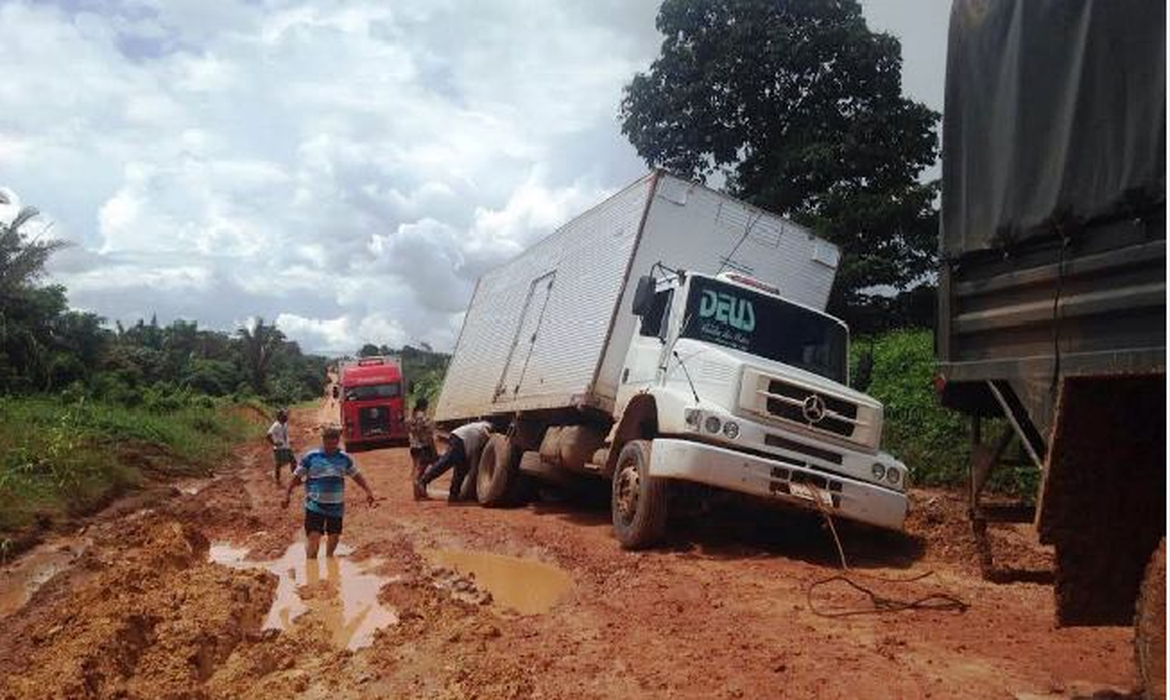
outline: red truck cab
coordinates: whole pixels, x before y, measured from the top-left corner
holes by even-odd
[[[393,358],[381,357],[367,357],[341,368],[340,412],[345,448],[370,446],[374,444],[403,443],[408,439],[405,423],[406,413],[403,378],[399,365]]]

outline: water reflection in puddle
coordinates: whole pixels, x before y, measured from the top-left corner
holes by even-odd
[[[353,650],[370,645],[376,630],[397,622],[396,612],[377,601],[378,592],[389,579],[369,572],[380,563],[376,560],[352,561],[347,556],[353,550],[343,545],[338,546],[337,557],[306,560],[303,541],[290,546],[279,560],[256,561],[245,559],[247,549],[224,543],[212,543],[209,552],[210,561],[236,568],[264,568],[278,577],[275,599],[262,628],[288,630],[296,619],[307,612],[324,624],[329,631],[336,646]]]
[[[473,576],[478,587],[491,593],[493,602],[499,607],[511,609],[521,614],[534,614],[546,612],[561,600],[572,589],[572,579],[567,572],[555,566],[538,561],[490,553],[459,550],[430,550],[425,553],[433,564],[453,569],[462,574]]]
[[[88,541],[77,540],[70,543],[55,543],[36,547],[24,555],[14,563],[0,570],[0,617],[6,616],[20,609],[42,585],[73,562],[88,545]]]

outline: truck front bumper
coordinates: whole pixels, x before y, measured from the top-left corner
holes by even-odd
[[[799,507],[824,510],[836,516],[894,530],[902,530],[907,509],[907,498],[903,493],[786,461],[736,451],[703,443],[668,438],[652,440],[650,476],[693,482],[755,496],[776,500]]]

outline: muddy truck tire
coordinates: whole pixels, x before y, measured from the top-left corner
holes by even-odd
[[[1144,697],[1150,700],[1166,700],[1166,543],[1164,538],[1151,557],[1142,582],[1136,605],[1135,624],[1135,655],[1140,684]]]
[[[514,491],[519,479],[518,467],[520,452],[505,435],[492,434],[483,449],[476,468],[476,495],[480,504],[489,507],[495,507],[506,505]]]
[[[1135,605],[1150,556],[1165,536],[1166,506],[1166,395],[1164,383],[1144,377],[1076,377],[1063,380],[1040,497],[1037,524],[1041,542],[1056,546],[1055,590],[1057,619],[1061,626],[1130,625],[1135,618]]]
[[[620,452],[612,481],[611,502],[612,519],[614,534],[623,549],[634,550],[649,548],[661,542],[665,535],[667,522],[667,481],[649,476],[651,442],[646,440],[635,440],[626,444]]]

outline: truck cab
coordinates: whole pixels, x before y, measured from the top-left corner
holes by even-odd
[[[407,432],[405,424],[406,412],[403,379],[399,365],[392,357],[366,357],[342,368],[340,383],[340,415],[345,448],[370,446],[376,444],[398,444],[407,441]]]
[[[616,402],[615,445],[638,432],[629,426],[640,423],[642,436],[652,433],[644,467],[618,454],[614,468],[615,527],[623,511],[622,496],[636,502],[642,479],[688,481],[822,511],[885,528],[902,529],[907,507],[905,465],[879,449],[883,411],[881,403],[848,387],[848,328],[837,318],[784,299],[772,286],[735,272],[713,276],[679,271],[660,278],[642,277],[632,305],[639,324],[629,347]],[[629,502],[624,507],[633,519],[638,503]]]

